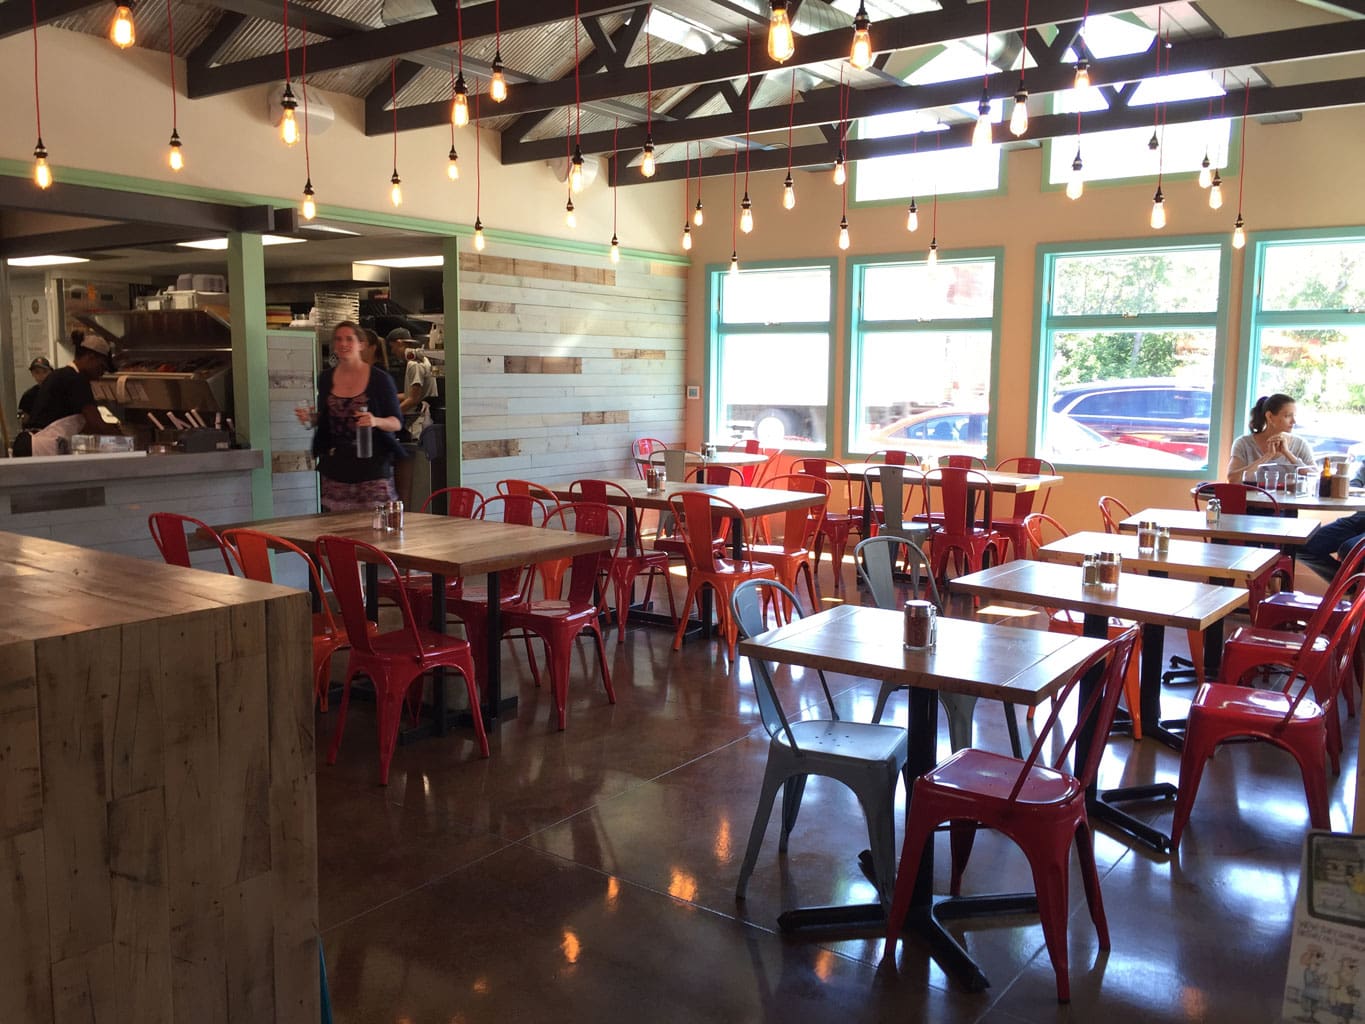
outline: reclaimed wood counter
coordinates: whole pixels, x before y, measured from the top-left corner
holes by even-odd
[[[0,922],[0,1021],[34,1024],[75,1020],[162,1024],[252,1024],[319,1020],[314,722],[310,698],[310,608],[306,593],[0,532],[0,576],[8,598],[0,630]]]

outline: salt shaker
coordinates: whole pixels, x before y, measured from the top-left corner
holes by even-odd
[[[1171,537],[1169,527],[1163,526],[1158,526],[1156,534],[1156,554],[1164,556],[1169,553],[1170,541]]]
[[[376,531],[383,531],[387,529],[387,510],[385,504],[378,502],[375,506],[372,519],[372,529]]]
[[[1096,555],[1090,554],[1084,556],[1082,567],[1082,587],[1092,587],[1100,585],[1100,567]]]
[[[1220,522],[1221,516],[1221,501],[1217,498],[1210,498],[1206,506],[1206,521],[1207,525],[1214,526]]]

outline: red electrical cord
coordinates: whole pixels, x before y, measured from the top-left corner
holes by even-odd
[[[304,116],[303,133],[306,173],[306,181],[311,181],[311,164],[309,144],[308,100],[307,85],[307,32],[305,19],[302,25],[303,40],[302,45],[302,57],[301,86]]]
[[[475,90],[474,97],[474,120],[476,136],[475,140],[476,152],[476,221],[481,220],[481,128],[479,116],[479,93]]]
[[[1244,111],[1242,116],[1240,148],[1238,212],[1240,217],[1244,193],[1245,171],[1246,125],[1249,109],[1249,93],[1250,79],[1249,74],[1244,87]]]
[[[288,24],[288,14],[289,0],[283,0],[282,8],[283,10],[282,23],[284,46],[284,52],[286,76],[286,85],[290,80],[291,76],[290,69],[289,35]]]
[[[167,0],[167,15],[168,41],[170,61],[170,81],[172,97],[172,110],[173,134],[176,134],[177,124],[177,105],[175,67],[175,54],[171,0]]]
[[[986,0],[985,17],[985,33],[983,47],[984,64],[983,75],[983,89],[988,88],[991,69],[989,48],[990,40],[991,10],[991,0]]]
[[[34,69],[34,87],[35,109],[37,128],[37,137],[41,142],[41,115],[39,97],[38,23],[37,0],[32,0]]]
[[[752,63],[751,24],[746,24],[746,105],[745,118],[746,122],[745,141],[745,185],[744,189],[746,196],[748,191],[750,162],[750,116],[752,96]]]
[[[738,145],[736,144],[734,151],[734,169],[732,173],[732,251],[737,252],[737,208],[738,192],[737,188],[738,182]]]
[[[462,77],[463,63],[462,5],[460,0],[456,0],[457,28],[457,54],[459,65],[459,73]]]
[[[1024,83],[1028,53],[1029,10],[1029,0],[1025,0],[1024,11],[1024,19],[1022,36],[1023,46],[1021,54],[1020,82],[1021,86]]]
[[[450,73],[452,104],[456,95],[456,78],[455,63],[453,59],[450,62]],[[455,137],[454,122],[453,117],[450,120],[451,145],[453,150],[455,147]]]
[[[613,227],[613,237],[616,238],[617,224],[617,196],[619,177],[618,157],[619,115],[615,119],[613,135],[613,156],[612,165],[614,171],[612,185]]]
[[[788,158],[787,177],[790,178],[792,167],[792,140],[794,119],[795,75],[795,68],[791,68],[791,92],[789,104]]]
[[[396,59],[391,59],[392,114],[393,122],[393,168],[396,175],[396,169],[398,145],[398,106],[396,98]]]
[[[574,52],[575,68],[574,72],[575,86],[575,141],[581,144],[581,101],[580,72],[581,64],[579,50],[579,37],[580,13],[579,0],[575,0],[574,13]]]
[[[649,28],[649,21],[653,10],[652,5],[648,9],[644,30],[646,38],[647,103],[647,138],[652,130],[652,55]]]
[[[685,227],[688,223],[690,192],[690,141],[685,144],[685,165],[684,188],[684,221]]]

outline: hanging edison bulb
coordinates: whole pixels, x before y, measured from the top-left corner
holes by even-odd
[[[978,148],[988,147],[992,141],[991,106],[988,92],[983,88],[982,96],[978,106],[978,117],[973,131],[972,146]]]
[[[617,235],[614,233],[611,240],[609,252],[609,258],[611,263],[616,264],[620,263],[620,249]]]
[[[458,181],[460,177],[459,161],[458,154],[453,144],[448,154],[447,175],[451,181]]]
[[[571,191],[575,193],[582,193],[584,186],[584,158],[580,146],[576,143],[572,158],[569,179]]]
[[[33,152],[35,160],[33,175],[33,179],[38,188],[45,190],[50,187],[53,181],[52,173],[47,161],[47,151],[40,136]]]
[[[930,247],[927,257],[927,265],[932,268],[937,266],[938,260],[938,249],[936,235],[931,241]]]
[[[390,197],[392,204],[396,207],[401,206],[403,199],[401,184],[401,179],[395,167],[391,179],[391,184]]]
[[[1222,180],[1219,172],[1215,169],[1213,178],[1211,182],[1209,193],[1208,202],[1210,209],[1217,210],[1221,208],[1224,200],[1222,186]]]
[[[489,98],[496,103],[504,102],[508,94],[508,90],[501,59],[500,50],[497,50],[492,65],[492,72],[489,82]]]
[[[794,55],[794,38],[787,12],[787,0],[772,0],[767,46],[769,57],[780,64]]]
[[[1029,95],[1021,77],[1019,88],[1014,97],[1014,104],[1009,124],[1009,130],[1014,136],[1020,137],[1027,133],[1029,120],[1027,103]]]
[[[1241,249],[1245,247],[1246,241],[1243,216],[1239,210],[1235,223],[1232,242],[1234,249]]]
[[[282,117],[280,123],[280,135],[282,142],[288,146],[292,146],[296,144],[299,138],[299,132],[295,114],[297,106],[297,101],[288,82],[286,82],[281,98]]]
[[[171,170],[177,172],[183,169],[184,161],[182,150],[182,143],[177,131],[173,129],[169,142],[168,159],[168,164]]]
[[[1089,71],[1089,64],[1088,60],[1082,59],[1076,63],[1073,84],[1073,88],[1080,91],[1088,90],[1091,85]]]
[[[135,30],[132,18],[132,5],[128,3],[119,3],[115,15],[110,25],[109,37],[113,43],[123,50],[135,44]]]
[[[853,35],[849,59],[849,64],[857,70],[866,70],[872,63],[872,48],[870,36],[870,21],[864,3],[860,1],[860,5],[854,19],[853,26]]]
[[[473,243],[476,250],[481,252],[484,251],[486,244],[481,220],[477,216],[474,228]]]
[[[655,150],[652,138],[652,134],[647,133],[643,148],[643,158],[641,166],[641,172],[644,178],[652,178],[656,172]]]
[[[907,220],[907,231],[912,233],[918,230],[919,224],[919,215],[916,201],[913,197],[908,207]]]
[[[703,226],[704,222],[704,214],[702,200],[699,198],[694,209],[692,220],[694,225],[698,227]]]
[[[577,227],[576,211],[571,195],[567,200],[565,208],[565,223],[568,228],[573,229]]]
[[[466,126],[469,122],[469,112],[467,88],[462,73],[457,76],[452,107],[452,122],[457,127]]]
[[[785,209],[790,210],[794,208],[796,204],[796,197],[794,189],[794,182],[789,172],[784,181],[782,203]]]
[[[843,151],[841,149],[836,156],[833,172],[833,181],[836,186],[843,186],[847,179],[847,173]]]
[[[693,245],[691,231],[691,226],[685,220],[682,236],[682,248],[686,251],[690,251]]]
[[[1074,201],[1082,197],[1084,189],[1083,162],[1078,148],[1072,164],[1066,187],[1066,196]]]
[[[842,250],[847,250],[850,245],[850,240],[846,216],[842,216],[841,219],[838,237],[838,247]]]
[[[1154,195],[1153,203],[1150,220],[1151,229],[1158,230],[1163,229],[1166,225],[1167,221],[1164,194],[1159,186]]]
[[[747,234],[752,232],[753,228],[753,222],[752,205],[747,190],[743,196],[741,203],[741,213],[739,226],[741,231]]]
[[[732,254],[729,266],[728,273],[731,275],[737,275],[739,271],[739,267],[736,250],[732,250]]]
[[[1210,159],[1206,148],[1206,152],[1201,162],[1198,180],[1200,189],[1207,189],[1211,187],[1213,176]]]
[[[303,190],[300,211],[303,218],[308,221],[312,220],[316,217],[317,211],[315,200],[315,192],[311,182],[311,178],[307,179]]]

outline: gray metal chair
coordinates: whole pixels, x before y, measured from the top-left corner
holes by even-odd
[[[904,563],[902,579],[908,583],[910,597],[932,601],[943,613],[943,604],[926,555],[916,544],[898,537],[881,535],[861,541],[855,548],[854,559],[858,573],[878,608],[897,610],[901,605],[896,586],[896,566],[898,559]],[[955,752],[971,745],[973,716],[977,698],[972,695],[941,692],[938,698],[947,718],[951,749]],[[1016,757],[1023,757],[1013,704],[1005,703],[1004,708],[1011,747]],[[901,685],[889,681],[882,684],[874,711],[873,722],[880,723],[888,699]]]
[[[930,535],[930,526],[926,523],[907,522],[904,517],[904,494],[907,473],[916,481],[922,481],[924,475],[917,470],[901,466],[885,465],[875,470],[875,476],[879,482],[882,516],[876,535],[899,538],[921,548]]]
[[[895,861],[895,830],[894,811],[897,780],[907,763],[908,731],[896,726],[839,721],[827,687],[825,691],[831,718],[792,721],[785,713],[772,681],[769,664],[758,658],[748,658],[762,720],[771,738],[765,775],[736,890],[736,899],[744,899],[749,877],[753,871],[778,791],[782,791],[782,829],[778,849],[784,853],[798,814],[807,776],[816,775],[839,781],[854,792],[864,811],[879,898],[886,906],[893,890]],[[802,617],[797,595],[776,581],[755,580],[742,583],[733,594],[732,607],[741,633],[746,639],[767,630],[763,613],[764,595],[789,600],[793,619]]]

